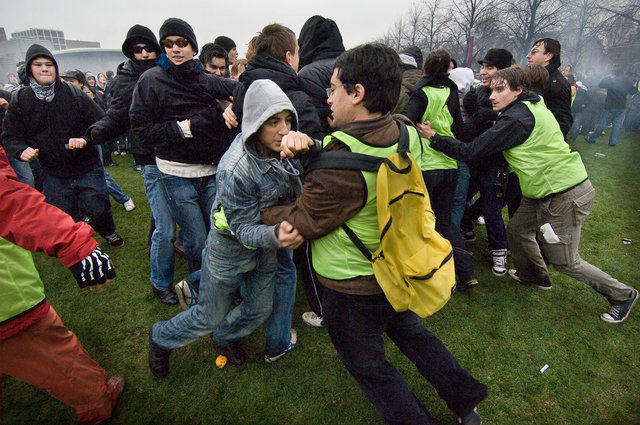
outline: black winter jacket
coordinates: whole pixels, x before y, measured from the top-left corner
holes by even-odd
[[[21,89],[10,104],[3,123],[2,140],[8,155],[18,158],[27,147],[39,149],[39,158],[44,174],[64,178],[75,178],[101,166],[96,145],[92,143],[87,132],[89,126],[101,118],[105,114],[90,97],[71,84],[56,80],[55,87],[55,96],[51,102],[37,99],[32,89],[28,86]],[[87,140],[88,144],[84,149],[64,149],[70,138],[82,138]]]
[[[155,156],[162,159],[189,164],[217,164],[229,145],[228,130],[221,115],[222,111],[216,109],[216,100],[229,98],[238,84],[234,81],[202,72],[199,62],[191,60],[178,66],[172,65],[163,53],[158,60],[159,65],[148,70],[140,78],[134,89],[131,108],[129,112],[134,139],[140,145],[133,147],[139,152],[145,152],[151,149],[155,149]],[[192,138],[184,138],[177,122],[189,119]]]
[[[605,88],[607,92],[604,109],[626,109],[626,99],[628,94],[633,94],[635,91],[633,84],[629,79],[622,75],[618,76],[604,78],[599,84],[599,88]]]
[[[571,88],[569,82],[561,73],[556,66],[550,64],[545,67],[549,73],[549,85],[542,95],[546,106],[552,113],[558,122],[565,138],[573,123],[573,118],[571,112]]]
[[[156,60],[133,60],[129,59],[118,66],[117,75],[112,81],[108,83],[110,100],[110,106],[105,115],[102,119],[91,126],[89,130],[91,137],[95,143],[102,143],[107,140],[115,139],[130,128],[129,110],[131,106],[134,87],[142,73],[156,65]],[[144,165],[155,164],[155,155],[153,149],[149,149],[146,151],[139,151],[133,150],[133,154],[137,164]],[[140,144],[133,142],[133,146],[140,147]]]
[[[242,112],[245,93],[252,82],[259,79],[270,79],[278,85],[291,101],[298,115],[298,130],[313,138],[321,139],[324,135],[317,112],[309,96],[303,89],[299,78],[294,70],[285,62],[265,53],[260,53],[251,59],[245,72],[240,75],[240,85],[234,92],[233,110],[239,122],[242,118]]]

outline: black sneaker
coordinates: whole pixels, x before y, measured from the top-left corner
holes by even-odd
[[[115,247],[122,247],[125,243],[121,236],[114,232],[114,233],[105,237],[110,246]]]
[[[638,291],[634,289],[633,297],[628,301],[624,303],[612,306],[608,312],[604,313],[600,316],[603,321],[610,323],[620,323],[624,321],[628,316],[631,310],[635,304],[638,299],[639,295]]]
[[[481,425],[482,423],[482,418],[480,414],[478,413],[477,408],[474,408],[471,412],[464,417],[463,418],[459,417],[457,419],[459,424],[464,425]]]
[[[240,340],[234,340],[225,347],[223,347],[223,351],[229,362],[237,366],[240,366],[244,364],[246,360],[246,354],[241,344]]]
[[[149,332],[149,353],[148,360],[150,369],[153,375],[159,378],[163,378],[169,375],[170,371],[169,357],[172,350],[166,350],[155,343],[152,338],[152,331]]]
[[[508,273],[513,279],[526,285],[534,286],[542,290],[548,290],[552,289],[552,285],[550,281],[530,282],[524,282],[520,277],[516,269],[510,269],[509,268]]]
[[[467,281],[462,283],[458,283],[456,287],[457,290],[461,292],[465,292],[466,291],[470,288],[479,285],[479,282],[477,278],[472,278]]]
[[[174,291],[169,288],[165,289],[158,289],[152,285],[152,289],[155,296],[157,298],[163,303],[169,305],[175,305],[179,303],[178,297]]]

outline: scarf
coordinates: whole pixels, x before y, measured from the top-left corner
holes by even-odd
[[[51,102],[53,99],[55,94],[54,91],[55,81],[48,85],[40,85],[31,75],[29,78],[29,83],[34,93],[37,98],[46,102]]]

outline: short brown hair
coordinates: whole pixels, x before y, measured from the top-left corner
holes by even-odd
[[[522,68],[516,67],[511,67],[499,70],[491,76],[491,85],[493,86],[495,81],[504,81],[508,85],[510,89],[515,91],[519,88],[522,88],[524,94],[528,94],[531,88],[531,80],[529,76]]]
[[[447,73],[451,62],[451,58],[449,52],[444,49],[438,49],[429,53],[426,59],[422,68],[423,72],[428,75],[439,74]]]
[[[524,69],[525,73],[529,76],[531,88],[537,89],[541,92],[545,90],[549,84],[549,74],[545,67],[537,64],[528,64]]]
[[[266,25],[259,34],[252,41],[254,54],[266,53],[278,59],[285,60],[287,52],[295,53],[297,44],[297,40],[294,32],[289,28],[277,23]]]

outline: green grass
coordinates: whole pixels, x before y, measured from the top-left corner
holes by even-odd
[[[127,242],[123,249],[104,248],[112,257],[119,275],[115,283],[101,292],[80,292],[69,272],[55,259],[34,255],[50,300],[67,326],[76,333],[88,351],[109,373],[124,373],[128,385],[115,411],[111,424],[376,424],[383,423],[339,361],[325,331],[304,326],[299,316],[308,307],[300,287],[293,323],[298,332],[299,344],[294,351],[273,365],[263,362],[264,336],[263,327],[245,340],[249,360],[242,371],[230,365],[220,370],[213,364],[216,354],[207,338],[171,354],[171,374],[165,381],[154,378],[147,368],[148,330],[153,322],[170,318],[181,309],[162,305],[154,299],[149,288],[146,240],[149,213],[139,173],[133,170],[131,156],[116,158],[120,166],[107,169],[135,201],[137,208],[128,214],[118,203],[113,205],[118,230]],[[455,296],[441,311],[423,323],[443,340],[464,367],[489,386],[489,397],[479,406],[487,424],[607,425],[640,423],[640,306],[623,325],[611,325],[600,321],[598,316],[608,308],[607,301],[585,285],[552,270],[553,291],[544,292],[519,285],[507,277],[493,277],[488,262],[479,252],[486,244],[483,227],[478,229],[478,241],[470,245],[481,286]],[[595,208],[583,227],[581,256],[621,280],[640,289],[640,132],[623,133],[618,147],[610,148],[603,136],[595,146],[578,139],[571,147],[581,154],[597,192]],[[74,411],[40,390],[9,377],[3,382],[2,424],[74,424]],[[432,388],[390,342],[387,354],[440,424],[455,424],[455,418]],[[176,260],[176,280],[186,275],[185,261]],[[631,246],[622,244],[623,237],[633,239]],[[594,157],[595,152],[607,153],[607,158]],[[550,367],[544,374],[539,371],[546,363]]]

